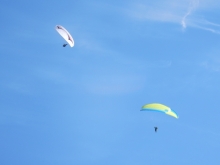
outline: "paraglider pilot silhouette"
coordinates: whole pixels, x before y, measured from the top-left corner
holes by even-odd
[[[158,128],[158,127],[154,127],[155,131],[156,133]]]

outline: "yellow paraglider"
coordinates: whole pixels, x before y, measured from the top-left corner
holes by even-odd
[[[171,109],[171,108],[165,105],[157,103],[150,103],[152,104],[147,104],[143,106],[142,107],[141,111],[151,111],[162,112],[175,118],[178,118],[178,115],[172,110]]]

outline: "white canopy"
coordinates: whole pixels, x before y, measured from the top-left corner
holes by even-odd
[[[55,29],[56,29],[59,34],[66,40],[68,44],[72,47],[74,46],[74,41],[72,37],[68,31],[63,27],[60,25],[56,25]]]

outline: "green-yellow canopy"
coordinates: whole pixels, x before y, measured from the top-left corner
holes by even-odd
[[[153,111],[162,112],[175,118],[178,118],[178,115],[172,110],[171,109],[171,108],[165,105],[158,103],[150,103],[152,104],[147,104],[143,106],[142,107],[141,111]]]

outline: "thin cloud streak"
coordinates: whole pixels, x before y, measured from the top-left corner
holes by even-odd
[[[191,27],[192,27],[204,30],[217,34],[220,34],[220,24],[218,24],[205,20],[191,20],[193,21],[189,21],[191,22],[189,23]]]

